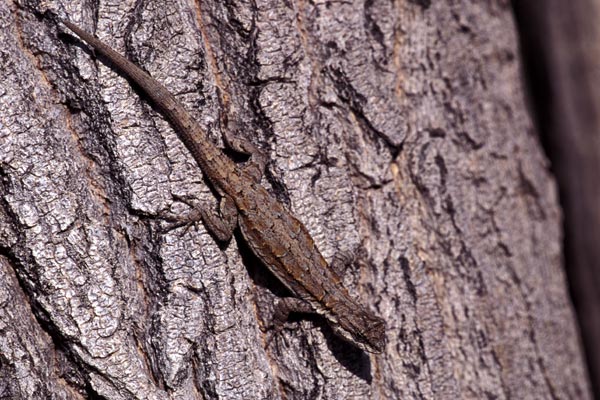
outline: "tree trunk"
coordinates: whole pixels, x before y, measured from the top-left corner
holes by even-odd
[[[526,56],[526,64],[532,84],[532,98],[541,134],[545,142],[560,189],[561,203],[564,209],[565,249],[565,263],[580,324],[595,395],[600,399],[600,293],[597,289],[600,285],[600,174],[600,29],[600,0],[593,0],[532,2],[515,0],[523,36],[522,41]]]
[[[482,398],[590,398],[590,393],[561,263],[560,218],[555,186],[523,102],[514,21],[507,1],[476,2],[382,1],[348,2],[102,2],[95,8],[71,2],[21,0],[18,5],[0,3],[0,98],[1,250],[0,367],[3,395],[8,398],[209,399]],[[344,282],[352,294],[387,321],[387,346],[381,355],[364,354],[333,334],[324,320],[310,315],[293,317],[281,333],[263,332],[260,324],[284,289],[249,252],[240,236],[220,247],[201,224],[165,232],[160,213],[184,213],[187,208],[176,196],[189,197],[202,207],[216,207],[215,195],[172,129],[137,90],[66,31],[40,16],[47,8],[74,21],[132,59],[167,86],[218,143],[224,129],[238,133],[261,147],[270,159],[263,183],[305,224],[325,257],[358,249],[355,262],[345,271]]]

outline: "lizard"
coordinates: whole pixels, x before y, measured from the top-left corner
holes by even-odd
[[[129,79],[138,85],[170,123],[210,184],[220,197],[220,216],[198,209],[198,218],[217,239],[224,242],[230,239],[236,227],[252,252],[295,297],[286,297],[281,300],[277,312],[279,322],[285,321],[289,312],[294,311],[317,313],[325,318],[335,333],[359,348],[370,353],[381,353],[385,345],[385,321],[352,297],[343,285],[339,276],[320,253],[306,227],[278,200],[260,184],[264,164],[259,166],[259,171],[237,164],[215,145],[182,104],[160,83],[143,70],[100,40],[71,22],[57,17],[59,21],[106,59]],[[244,147],[238,143],[236,150],[248,153],[248,149],[257,149],[251,145]]]

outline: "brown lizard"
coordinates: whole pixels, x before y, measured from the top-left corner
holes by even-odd
[[[365,351],[380,353],[385,345],[385,322],[351,297],[338,276],[320,253],[305,226],[259,183],[262,173],[236,164],[212,143],[192,117],[167,89],[144,71],[92,35],[66,20],[60,21],[143,89],[162,113],[166,116],[210,183],[221,197],[220,209],[221,217],[198,209],[199,216],[207,227],[219,240],[228,241],[237,225],[253,252],[264,264],[297,298],[286,298],[280,302],[280,309],[317,313],[324,316],[335,332]],[[249,149],[238,145],[238,152]]]

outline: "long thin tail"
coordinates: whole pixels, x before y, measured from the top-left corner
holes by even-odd
[[[165,87],[153,78],[146,72],[101,41],[92,35],[71,22],[60,19],[63,24],[96,50],[100,54],[105,57],[127,76],[143,89],[146,94],[154,101],[154,103],[171,123],[175,125],[177,129],[188,132],[193,131],[198,136],[200,129],[189,114]],[[206,137],[196,138],[202,140],[206,140]],[[186,138],[182,138],[185,143]]]
[[[136,65],[95,37],[67,20],[59,19],[62,23],[113,64],[129,78],[142,88],[169,121],[173,124],[178,135],[192,154],[204,172],[211,176],[209,159],[222,158],[220,152],[210,141],[207,135],[185,109],[165,87]],[[219,159],[220,163],[226,163],[231,161]]]

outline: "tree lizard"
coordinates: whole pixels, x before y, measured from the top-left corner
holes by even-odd
[[[304,225],[260,184],[262,168],[257,172],[247,166],[238,166],[209,140],[208,136],[192,117],[167,89],[148,74],[97,38],[67,20],[60,21],[138,85],[170,122],[213,188],[221,196],[220,205],[221,217],[198,209],[199,217],[218,240],[227,241],[237,226],[252,251],[264,264],[297,298],[284,298],[280,303],[280,309],[317,313],[324,316],[335,332],[358,347],[368,352],[381,353],[385,344],[385,322],[349,295],[339,276],[322,256]],[[238,144],[235,150],[248,152],[248,148]]]

